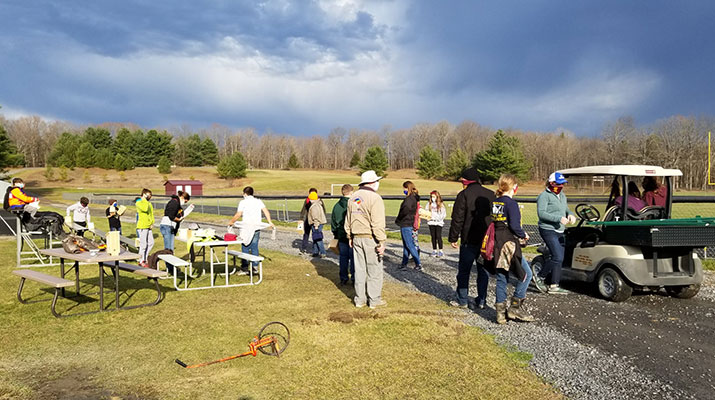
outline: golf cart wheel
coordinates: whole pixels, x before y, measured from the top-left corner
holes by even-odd
[[[691,284],[693,285],[679,286],[666,286],[665,288],[667,292],[670,296],[682,299],[686,299],[694,297],[698,293],[700,289],[700,284]]]
[[[286,349],[290,342],[290,332],[286,325],[280,322],[275,321],[267,324],[259,331],[258,338],[260,340],[269,337],[275,338],[276,342],[275,348],[274,346],[259,347],[259,351],[266,355],[277,356],[282,353]]]
[[[597,288],[601,296],[606,299],[615,302],[621,302],[626,300],[632,295],[632,288],[621,276],[619,272],[612,268],[606,266],[599,274],[597,280]]]
[[[531,262],[531,267],[533,276],[536,277],[543,268],[545,264],[545,260],[544,256],[540,255],[535,257],[534,257],[532,261]]]

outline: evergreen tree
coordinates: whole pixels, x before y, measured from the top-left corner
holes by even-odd
[[[132,159],[121,154],[117,154],[114,161],[114,168],[118,171],[125,171],[134,168],[134,164]]]
[[[361,159],[360,155],[356,150],[353,155],[350,161],[349,166],[351,168],[359,166]]]
[[[229,156],[224,158],[217,164],[217,171],[220,178],[227,179],[231,179],[242,178],[246,176],[247,162],[244,156],[240,152],[236,152]]]
[[[202,142],[198,133],[190,136],[178,139],[176,142],[176,147],[174,159],[176,164],[182,166],[201,166],[203,162],[201,150],[202,150]]]
[[[462,172],[470,165],[469,160],[465,152],[460,149],[458,149],[451,153],[446,163],[445,170],[445,177],[451,180],[456,180],[461,177]]]
[[[530,167],[530,163],[526,160],[522,150],[520,140],[516,137],[511,137],[506,135],[499,129],[490,140],[487,149],[477,154],[473,161],[473,165],[479,173],[483,181],[496,181],[502,173],[509,173],[514,175],[521,179],[527,179]]]
[[[88,127],[85,131],[83,140],[90,143],[94,148],[98,150],[107,148],[111,148],[113,143],[111,133],[107,130],[102,128]]]
[[[5,168],[11,166],[21,165],[24,161],[22,155],[18,154],[16,147],[5,130],[4,126],[0,124],[0,178],[4,178],[4,176],[7,172]]]
[[[97,150],[95,154],[94,165],[101,168],[106,169],[113,169],[114,165],[115,155],[111,148],[102,148],[104,149]]]
[[[94,147],[88,142],[84,142],[78,147],[76,155],[76,166],[83,168],[88,168],[94,166],[95,156],[96,151]]]
[[[300,168],[300,164],[297,157],[294,153],[292,153],[288,161],[288,163],[287,167],[290,169],[295,169]]]
[[[420,153],[419,160],[417,163],[417,172],[420,177],[427,179],[432,179],[440,177],[444,174],[444,165],[443,165],[440,153],[435,150],[430,146],[425,146]]]
[[[387,158],[385,152],[383,148],[379,146],[375,146],[368,149],[365,155],[364,160],[359,164],[360,170],[360,174],[368,170],[373,170],[380,176],[386,176],[385,172],[389,166]]]
[[[218,149],[214,141],[211,138],[205,137],[201,143],[201,155],[202,165],[216,165],[218,162]]]
[[[161,174],[169,174],[172,172],[171,169],[171,163],[168,157],[164,156],[163,156],[159,159],[158,166],[158,172]]]
[[[80,136],[65,131],[56,141],[48,158],[48,164],[55,166],[63,166],[69,168],[74,168],[76,165],[76,155],[82,141]]]

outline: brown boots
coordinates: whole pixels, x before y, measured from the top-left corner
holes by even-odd
[[[496,314],[496,322],[499,324],[505,324],[507,323],[506,316],[506,304],[507,303],[503,302],[501,303],[497,303],[495,304]]]
[[[512,296],[510,306],[506,313],[507,318],[513,320],[524,322],[531,322],[535,320],[533,316],[529,314],[523,306],[524,299],[520,299]],[[497,322],[500,323],[498,316],[497,318]]]

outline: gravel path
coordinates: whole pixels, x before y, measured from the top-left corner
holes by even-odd
[[[613,303],[602,300],[578,287],[571,287],[575,292],[566,296],[550,296],[530,291],[527,300],[531,311],[539,320],[529,324],[510,322],[502,327],[494,323],[494,279],[490,281],[489,307],[484,310],[455,310],[467,324],[477,327],[494,336],[498,342],[532,354],[530,365],[533,371],[573,399],[655,399],[670,398],[681,399],[712,398],[715,388],[713,373],[715,369],[715,347],[710,335],[714,332],[715,277],[708,273],[707,284],[695,299],[677,301],[662,294],[636,295],[625,303]],[[402,252],[400,243],[389,242],[385,258],[385,279],[448,301],[453,298],[456,281],[458,251],[448,247],[442,259],[430,258],[423,252],[424,272],[397,271]],[[279,230],[276,241],[261,239],[261,247],[294,255],[299,255],[300,231]],[[329,252],[329,259],[337,264],[337,257]]]

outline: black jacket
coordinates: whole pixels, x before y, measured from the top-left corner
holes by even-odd
[[[458,194],[454,204],[451,219],[451,224],[448,239],[450,243],[455,243],[461,238],[463,244],[467,244],[481,246],[485,234],[488,226],[491,222],[491,205],[495,198],[494,192],[477,183],[473,183],[463,190]]]
[[[401,204],[398,214],[396,218],[395,222],[400,228],[407,227],[413,227],[417,210],[417,205],[419,201],[419,195],[411,194],[405,198]]]
[[[176,195],[172,195],[170,200],[166,205],[164,211],[164,216],[168,217],[172,223],[175,223],[176,225],[173,230],[174,233],[178,232],[180,222],[174,220],[177,218],[181,218],[183,214],[183,208],[181,207],[179,197]]]

